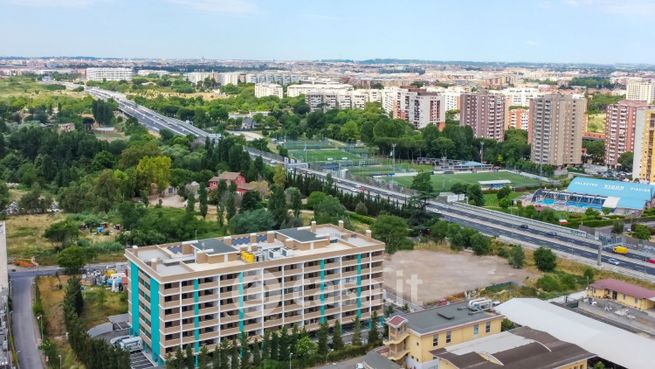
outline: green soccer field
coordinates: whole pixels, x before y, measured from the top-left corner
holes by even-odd
[[[303,150],[290,150],[289,155],[293,158],[309,162],[337,161],[338,160],[352,160],[361,158],[359,155],[342,150],[336,149],[324,149],[320,150],[307,150],[306,152]]]
[[[435,191],[441,192],[450,190],[451,186],[456,183],[474,184],[478,184],[478,181],[501,180],[506,179],[512,181],[511,186],[515,188],[523,188],[527,187],[538,186],[541,182],[538,180],[507,172],[483,172],[480,173],[439,174],[430,176]],[[414,177],[393,177],[394,182],[406,187],[410,187]],[[391,177],[387,177],[385,181],[391,181]]]

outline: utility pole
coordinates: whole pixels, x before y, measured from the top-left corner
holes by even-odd
[[[480,152],[480,162],[483,163],[484,163],[483,154],[484,156],[484,141],[481,141],[480,144],[481,145]]]

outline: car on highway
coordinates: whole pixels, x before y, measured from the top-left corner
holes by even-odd
[[[647,262],[651,264],[655,264],[655,258],[649,258],[648,257]]]
[[[523,229],[527,229],[530,227],[526,224],[522,224],[518,226],[520,227],[518,228]]]
[[[609,258],[607,261],[607,263],[618,266],[619,264],[620,266],[620,262],[617,259],[613,258]]]

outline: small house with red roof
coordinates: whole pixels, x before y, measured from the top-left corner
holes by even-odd
[[[246,180],[244,176],[239,172],[230,172],[226,171],[221,173],[217,176],[210,178],[208,185],[210,190],[215,190],[218,188],[220,181],[224,181],[228,187],[233,183],[237,186],[237,193],[242,194],[249,190],[243,186],[246,184]]]
[[[655,308],[655,291],[647,288],[614,279],[603,279],[590,284],[587,290],[587,296],[591,298],[598,299],[611,300],[625,306],[643,311]]]

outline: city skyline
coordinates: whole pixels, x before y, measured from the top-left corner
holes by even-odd
[[[272,3],[254,0],[146,0],[136,4],[121,0],[0,0],[0,32],[10,35],[0,47],[1,56],[69,56],[76,55],[125,58],[195,58],[261,60],[371,59],[384,58],[493,62],[500,61],[559,63],[637,64],[650,62],[655,56],[655,52],[643,47],[655,34],[642,26],[655,12],[655,4],[644,0],[615,1],[611,0],[505,2],[491,3],[476,1],[413,2],[402,8],[389,1],[332,2],[329,8],[314,2],[289,1]],[[607,44],[614,45],[611,53],[607,53]]]

